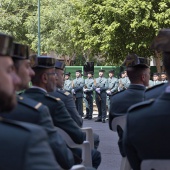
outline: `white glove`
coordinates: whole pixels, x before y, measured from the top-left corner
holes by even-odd
[[[111,92],[112,91],[108,90],[105,92],[109,95],[111,95]]]
[[[72,94],[76,94],[74,89],[71,90]]]
[[[96,88],[96,92],[99,93],[100,93],[100,88]]]
[[[89,90],[87,89],[82,90],[85,92],[86,92]]]

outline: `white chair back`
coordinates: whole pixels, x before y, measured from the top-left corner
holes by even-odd
[[[71,148],[81,148],[82,150],[82,164],[86,167],[92,167],[92,159],[91,152],[90,143],[88,141],[84,141],[83,144],[76,144],[66,132],[62,129],[58,127],[56,127],[57,131],[62,137],[65,141],[67,145]]]
[[[160,159],[154,159],[152,160],[143,160],[141,164],[141,170],[170,170],[170,160]]]
[[[115,117],[112,121],[112,130],[115,132],[117,132],[117,128],[118,124],[123,130],[125,129],[126,121],[126,116],[127,118],[126,114],[121,116]],[[127,158],[128,157],[122,157],[121,163],[120,170],[131,170],[131,167]]]
[[[119,116],[114,118],[112,121],[112,130],[116,132],[117,132],[117,125],[119,125],[123,130],[125,128],[126,122],[126,117],[128,116],[124,115],[123,116]]]

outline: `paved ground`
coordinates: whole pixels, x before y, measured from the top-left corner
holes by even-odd
[[[84,119],[84,123],[83,126],[86,127],[92,127],[94,132],[98,134],[100,137],[100,144],[98,150],[101,152],[102,156],[102,160],[101,164],[98,169],[99,170],[119,170],[120,168],[120,164],[121,158],[117,144],[118,138],[117,134],[109,129],[108,122],[107,120],[106,123],[96,122],[94,122],[97,116],[97,112],[95,112],[93,120],[88,120]]]

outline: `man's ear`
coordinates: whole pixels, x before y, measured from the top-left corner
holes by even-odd
[[[48,75],[45,73],[43,73],[41,77],[43,83],[46,84],[47,84],[48,80]]]
[[[141,76],[142,81],[144,82],[146,78],[146,74],[144,72]]]

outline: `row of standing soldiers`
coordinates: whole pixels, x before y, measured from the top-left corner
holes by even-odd
[[[76,106],[79,113],[83,118],[83,98],[85,103],[86,109],[86,114],[85,118],[90,120],[91,118],[92,120],[93,110],[93,92],[95,92],[95,99],[98,110],[98,119],[94,121],[98,122],[102,122],[105,123],[107,110],[106,105],[108,105],[108,111],[110,108],[110,96],[111,96],[118,91],[124,90],[125,89],[129,86],[130,82],[127,76],[127,75],[126,71],[122,72],[121,77],[120,79],[115,78],[114,75],[114,70],[110,70],[109,73],[109,78],[105,78],[104,75],[105,70],[99,70],[99,77],[95,79],[93,77],[93,72],[87,72],[87,78],[83,79],[81,70],[77,70],[76,73],[76,77],[75,79],[71,81],[70,78],[70,73],[65,73],[65,75],[64,90],[65,90],[72,93],[75,100]]]

